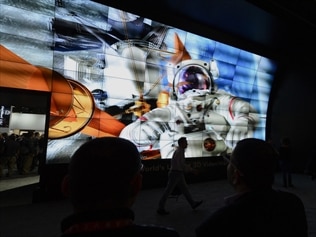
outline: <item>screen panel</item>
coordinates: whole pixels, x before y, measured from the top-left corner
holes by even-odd
[[[16,57],[14,63],[23,64],[30,70],[34,71],[39,75],[35,79],[27,77],[28,86],[23,89],[50,91],[52,95],[48,135],[47,163],[68,163],[73,150],[87,140],[102,136],[120,136],[133,141],[144,159],[170,159],[179,137],[186,136],[189,144],[186,152],[187,158],[213,157],[230,153],[237,141],[246,137],[254,137],[265,139],[266,115],[270,92],[277,64],[271,59],[210,39],[130,13],[91,1],[25,1],[17,3],[7,0],[1,2],[0,41],[1,47]],[[17,87],[8,83],[8,75],[0,73],[0,86]],[[1,62],[11,62],[12,58],[1,56]],[[43,87],[36,86],[35,80],[40,81]],[[7,64],[1,63],[2,67]]]

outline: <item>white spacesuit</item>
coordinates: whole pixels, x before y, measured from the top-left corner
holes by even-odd
[[[254,108],[247,102],[239,98],[233,96],[221,90],[217,90],[213,79],[219,75],[215,60],[208,63],[198,60],[186,60],[175,66],[173,71],[168,74],[173,76],[172,83],[173,88],[170,94],[169,104],[161,108],[156,108],[146,113],[137,120],[124,128],[119,136],[128,139],[134,142],[137,146],[140,152],[156,149],[160,151],[161,158],[171,158],[174,150],[174,145],[180,136],[186,136],[189,145],[186,151],[186,157],[195,157],[216,156],[231,152],[237,141],[247,137],[252,137],[254,130],[259,119]]]

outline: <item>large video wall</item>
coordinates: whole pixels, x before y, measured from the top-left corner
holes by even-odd
[[[0,6],[0,86],[4,87],[51,92],[50,115],[48,130],[47,164],[67,163],[75,149],[87,140],[102,136],[118,136],[128,139],[136,144],[143,159],[170,159],[179,137],[186,136],[189,144],[186,153],[187,158],[214,157],[230,153],[237,141],[246,137],[254,137],[265,139],[266,116],[270,92],[277,64],[271,59],[210,39],[130,13],[91,1],[74,0],[62,1],[41,0],[37,1],[25,1],[3,0]]]

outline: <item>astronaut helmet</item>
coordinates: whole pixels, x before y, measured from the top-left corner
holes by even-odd
[[[210,64],[201,60],[193,60],[191,59],[183,61],[175,66],[175,73],[173,81],[173,96],[177,99],[184,97],[186,97],[182,95],[189,93],[191,94],[194,93],[198,94],[213,93],[215,92],[215,88],[214,79],[210,69]]]

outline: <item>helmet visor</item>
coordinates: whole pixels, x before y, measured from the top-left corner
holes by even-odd
[[[211,80],[209,72],[203,67],[198,65],[188,65],[179,69],[179,70],[176,74],[174,80],[174,86],[176,90],[180,95],[186,92],[187,91],[195,89],[203,90],[210,89],[211,84]]]

